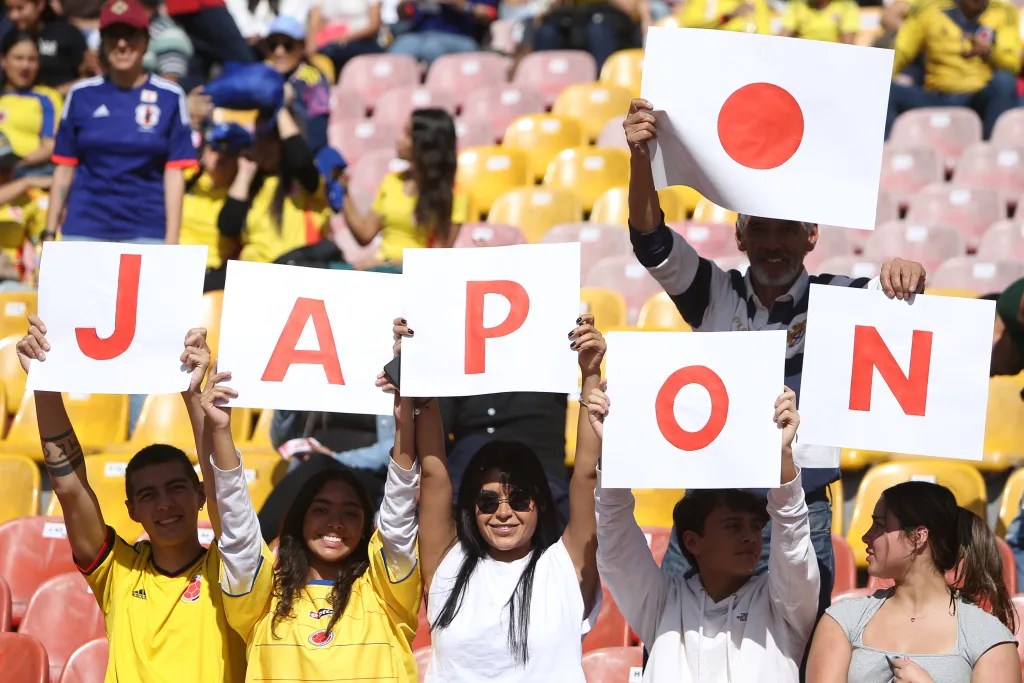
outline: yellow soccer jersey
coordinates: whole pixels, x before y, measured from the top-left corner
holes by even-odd
[[[32,188],[8,204],[0,205],[0,248],[16,263],[19,258],[19,251],[25,241],[36,242],[45,228],[48,203],[48,195],[45,191]]]
[[[765,34],[771,34],[771,13],[766,0],[686,0],[681,13],[682,24],[689,28],[714,28],[725,30]],[[745,4],[752,4],[753,10],[750,14],[727,19],[727,16],[732,14]]]
[[[36,86],[27,90],[7,90],[0,94],[0,129],[8,138],[16,154],[24,156],[38,148],[43,138],[55,138],[62,102],[60,94],[56,91],[44,86]]]
[[[829,42],[840,42],[841,35],[857,33],[860,26],[858,5],[850,0],[832,0],[823,7],[815,7],[805,0],[789,0],[783,22],[784,30],[793,32],[796,37]]]
[[[378,257],[385,261],[402,261],[404,248],[421,248],[434,246],[434,238],[431,232],[418,226],[414,216],[417,197],[405,194],[403,178],[398,174],[391,173],[385,176],[380,185],[371,210],[381,218],[381,241]],[[454,193],[451,219],[452,225],[459,225],[466,222],[469,216],[469,201],[467,196],[456,189]]]
[[[216,545],[206,551],[190,566],[174,576],[165,575],[153,565],[148,540],[131,546],[108,528],[108,540],[90,566],[80,567],[104,614],[110,647],[105,683],[235,683],[244,680],[245,658],[244,643],[228,625],[223,606],[223,594],[219,587],[220,555]]]
[[[219,268],[223,262],[221,254],[220,243],[221,238],[217,224],[220,211],[224,205],[227,194],[227,188],[215,189],[209,176],[203,173],[194,183],[183,199],[182,216],[179,243],[185,245],[208,245],[207,269]]]
[[[267,177],[251,204],[241,238],[244,243],[241,260],[261,262],[272,262],[292,250],[316,243],[326,236],[329,229],[330,209],[327,203],[324,185],[322,181],[316,193],[308,193],[300,186],[284,199],[282,208],[280,226],[274,221],[271,210],[279,181],[278,177]]]
[[[419,563],[407,576],[393,577],[384,558],[380,534],[376,531],[369,542],[370,567],[354,584],[345,612],[330,632],[325,629],[333,613],[329,598],[332,586],[330,581],[309,583],[293,605],[293,618],[280,620],[276,628],[276,637],[271,630],[272,620],[278,601],[273,595],[274,559],[267,546],[263,544],[263,558],[250,592],[236,596],[225,595],[224,604],[230,624],[246,638],[248,662],[246,681],[254,682],[289,681],[373,681],[379,683],[418,683],[417,668],[410,648],[418,622],[418,610],[422,597]]]

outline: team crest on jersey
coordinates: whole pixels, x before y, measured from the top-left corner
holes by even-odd
[[[189,603],[193,603],[197,602],[201,594],[202,581],[201,576],[195,575],[190,580],[189,584],[181,596],[181,602]]]
[[[140,101],[143,103],[148,103],[152,104],[157,102],[158,96],[157,92],[153,90],[143,89],[140,96]]]
[[[800,344],[804,338],[806,330],[806,314],[802,314],[793,320],[787,332],[787,347],[792,348]]]
[[[320,619],[326,616],[332,616],[334,612],[333,609],[327,608],[322,608],[322,609],[310,611],[309,616],[314,619]]]
[[[308,641],[310,644],[318,647],[322,647],[327,645],[333,641],[334,635],[332,631],[324,630],[320,630],[313,633],[309,636]]]
[[[135,114],[135,120],[140,127],[145,130],[151,130],[159,123],[160,117],[160,110],[158,106],[154,104],[141,104],[136,107]]]

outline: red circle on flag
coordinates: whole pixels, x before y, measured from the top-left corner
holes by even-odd
[[[739,88],[728,97],[722,107],[718,119],[718,132],[720,141],[725,151],[735,162],[749,168],[764,170],[778,167],[785,163],[795,154],[801,143],[804,131],[804,121],[802,111],[796,99],[785,89],[769,83],[754,83]]]

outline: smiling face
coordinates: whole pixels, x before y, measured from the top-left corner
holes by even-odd
[[[39,68],[39,56],[38,49],[34,41],[22,40],[12,45],[2,60],[2,66],[8,84],[19,90],[29,89],[35,82]]]
[[[148,46],[148,31],[137,29],[121,24],[115,24],[106,28],[101,32],[102,46],[111,69],[116,72],[128,72],[141,68],[143,57]]]
[[[765,523],[763,516],[747,511],[734,509],[725,505],[717,505],[707,515],[702,534],[689,529],[683,533],[683,544],[695,558],[701,573],[713,573],[740,579],[751,576],[759,563],[763,547],[762,532]]]
[[[484,474],[481,488],[478,494],[475,510],[477,527],[484,541],[489,547],[492,557],[508,561],[518,559],[527,555],[532,547],[532,540],[538,524],[538,511],[535,502],[522,489],[512,488],[502,484],[500,471],[493,469]]]
[[[817,225],[809,228],[801,222],[751,217],[735,231],[739,250],[747,253],[752,279],[761,285],[775,287],[789,287],[800,274],[805,256],[814,248],[818,235]]]
[[[280,74],[287,75],[294,71],[299,65],[302,59],[304,46],[303,42],[282,34],[275,34],[267,37],[265,44],[266,56],[266,64]]]
[[[309,564],[320,573],[322,578],[331,578],[336,572],[328,571],[329,567],[335,566],[353,553],[362,540],[365,519],[363,505],[356,490],[345,481],[336,479],[327,482],[314,496],[304,516],[302,529],[303,539],[310,555]]]
[[[886,509],[884,498],[880,498],[872,512],[872,525],[861,539],[866,545],[869,575],[880,578],[901,579],[906,575],[916,556],[928,539],[928,530],[922,526],[915,531],[913,537],[909,538],[894,515]]]
[[[193,472],[180,462],[166,462],[142,467],[132,473],[132,496],[126,503],[131,519],[142,525],[154,545],[175,545],[183,543],[194,543],[197,535],[197,521],[200,507],[205,504],[205,495]]]

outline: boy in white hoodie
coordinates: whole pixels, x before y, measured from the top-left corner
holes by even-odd
[[[676,507],[673,514],[681,548],[696,571],[685,576],[662,574],[652,556],[645,536],[633,517],[634,499],[630,490],[597,487],[598,541],[598,569],[620,610],[651,653],[643,678],[644,683],[797,683],[799,665],[816,620],[820,576],[813,548],[799,469],[793,464],[792,445],[799,421],[794,393],[788,387],[775,403],[775,420],[782,432],[781,486],[768,492],[767,503],[748,492],[737,489],[690,491]],[[586,400],[593,427],[600,437],[608,404],[605,394],[595,390]],[[768,572],[753,575],[762,551],[762,528],[769,519],[772,525]]]

